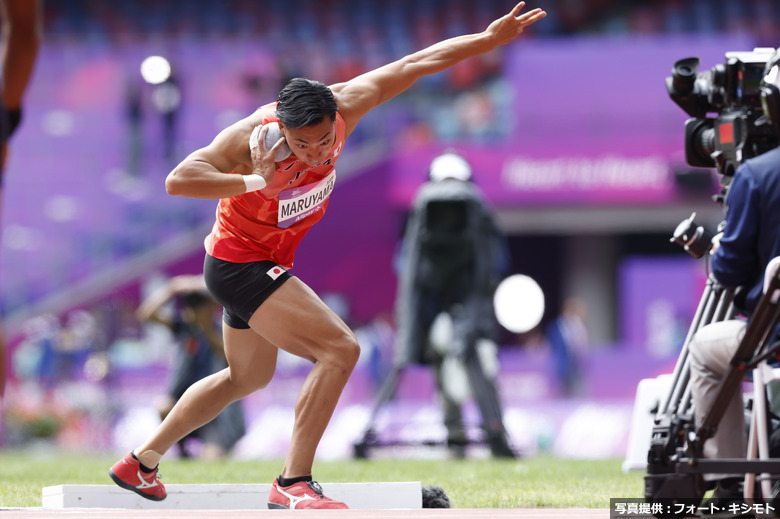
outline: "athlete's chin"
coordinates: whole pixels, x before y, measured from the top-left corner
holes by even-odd
[[[315,166],[319,163],[318,162],[307,158],[298,156],[296,154],[296,158],[302,163],[308,166]]]

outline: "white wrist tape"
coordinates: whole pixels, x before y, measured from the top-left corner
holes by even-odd
[[[266,187],[267,183],[265,179],[262,176],[255,174],[242,175],[242,177],[246,188],[246,193],[255,191],[260,190]]]

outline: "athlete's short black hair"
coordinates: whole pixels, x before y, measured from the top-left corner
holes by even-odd
[[[294,78],[279,92],[276,115],[285,127],[300,128],[320,123],[327,117],[334,121],[338,110],[333,94],[329,87],[320,82],[303,78]]]

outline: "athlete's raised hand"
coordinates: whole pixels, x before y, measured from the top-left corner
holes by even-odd
[[[499,46],[506,44],[518,37],[523,31],[527,27],[540,20],[546,16],[546,12],[539,8],[536,8],[520,15],[520,11],[525,7],[525,2],[520,2],[513,8],[511,12],[492,22],[484,32]]]
[[[465,59],[489,52],[512,41],[520,35],[525,28],[545,17],[547,13],[539,8],[520,14],[526,2],[520,2],[507,14],[495,20],[482,32],[457,36],[444,40],[383,66],[360,75],[348,81],[330,86],[339,107],[339,111],[346,123],[346,132],[348,136],[363,116],[375,107],[396,96],[410,87],[419,78],[446,70]]]

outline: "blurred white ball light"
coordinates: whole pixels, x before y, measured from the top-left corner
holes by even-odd
[[[161,56],[149,56],[143,60],[140,71],[143,78],[147,83],[154,84],[160,84],[166,81],[171,76],[171,66],[167,59]]]
[[[494,308],[498,322],[508,330],[515,333],[524,333],[530,331],[540,323],[544,312],[545,304],[543,291],[532,277],[517,274],[508,277],[499,284],[494,295]]]

